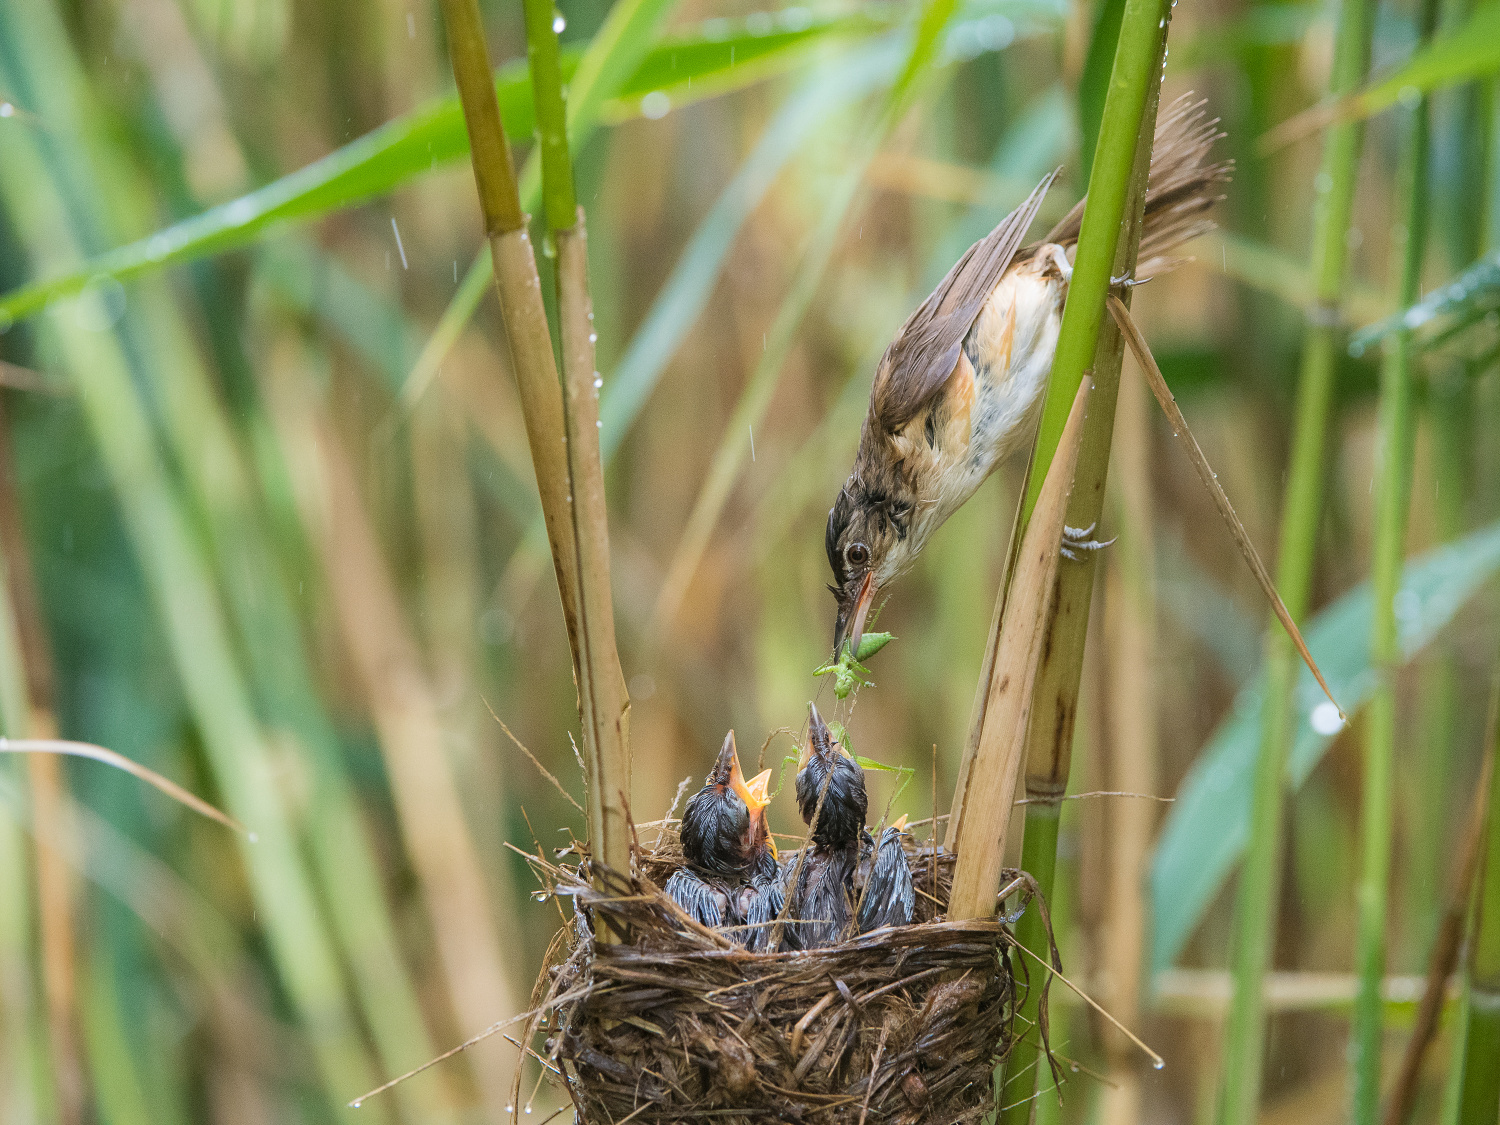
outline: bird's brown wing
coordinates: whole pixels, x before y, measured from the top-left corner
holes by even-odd
[[[942,386],[957,365],[962,342],[1015,255],[1058,171],[1044,178],[1028,198],[982,239],[969,248],[930,296],[905,322],[878,365],[871,398],[872,417],[887,431],[895,431],[916,415],[928,398]]]

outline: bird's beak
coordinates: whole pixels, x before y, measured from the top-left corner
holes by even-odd
[[[768,791],[772,771],[768,768],[746,782],[738,771],[736,762],[736,769],[731,778],[731,785],[748,807],[752,814],[767,807],[769,803]]]
[[[827,727],[814,703],[809,702],[809,731],[808,736],[804,743],[798,763],[798,772],[806,767],[811,758],[818,743],[829,741],[830,735]]]
[[[734,733],[731,729],[727,734],[710,777],[711,782],[718,785],[734,785],[736,778],[743,786],[743,777],[738,761]]]
[[[758,819],[765,828],[765,837],[771,848],[773,856],[778,858],[775,845],[768,828],[765,824],[766,810],[769,804],[768,792],[772,771],[769,767],[747,782],[736,772],[731,779],[731,784],[749,809],[752,824]]]
[[[902,814],[892,825],[898,832],[905,833],[908,819],[907,814]]]
[[[771,771],[767,769],[748,782],[744,777],[737,753],[733,731],[729,731],[721,750],[716,772],[725,779],[723,783],[744,801],[752,813],[768,804],[767,793]]]
[[[849,640],[850,655],[857,655],[866,619],[876,591],[874,572],[866,572],[852,601],[840,602],[836,622],[834,651],[836,657],[841,653],[845,639]]]

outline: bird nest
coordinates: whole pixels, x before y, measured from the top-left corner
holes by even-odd
[[[992,1072],[1011,1045],[1018,986],[1026,988],[1025,967],[1012,972],[1010,931],[1001,921],[944,921],[953,865],[951,854],[905,843],[918,892],[915,921],[807,952],[750,953],[688,918],[660,888],[682,862],[674,822],[662,822],[654,848],[636,848],[629,877],[605,869],[595,886],[587,862],[565,867],[529,856],[547,892],[575,900],[574,917],[558,934],[533,996],[533,1014],[522,1043],[546,1035],[537,1057],[566,1088],[580,1122],[594,1125],[710,1119],[738,1123],[952,1123],[978,1121],[992,1109]],[[1009,871],[1008,887],[1030,899],[1035,887],[1027,876]]]

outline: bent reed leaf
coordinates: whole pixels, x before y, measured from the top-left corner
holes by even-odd
[[[90,743],[56,739],[13,739],[0,737],[0,753],[46,753],[84,758],[102,763],[127,773],[145,782],[176,802],[243,835],[253,843],[257,838],[254,833],[228,815],[166,777],[113,750]]]

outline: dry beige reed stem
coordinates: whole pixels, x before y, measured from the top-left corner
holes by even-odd
[[[1092,380],[1086,377],[1081,383],[1048,474],[1020,546],[1004,612],[977,751],[952,815],[959,821],[950,831],[957,855],[949,914],[950,919],[990,918],[996,914],[996,897],[1003,861],[1003,842],[1011,820],[1015,790],[1024,758],[1033,687],[1052,608],[1067,505],[1077,462]]]
[[[1105,639],[1108,655],[1105,729],[1099,732],[1104,746],[1104,784],[1111,790],[1150,794],[1157,786],[1156,692],[1152,671],[1155,646],[1150,402],[1140,382],[1122,381],[1116,406],[1115,481],[1121,502],[1122,538],[1106,563]],[[1147,921],[1142,888],[1158,811],[1151,800],[1108,801],[1103,817],[1109,834],[1101,957],[1110,987],[1104,1001],[1127,1028],[1139,1026]],[[1136,1125],[1142,1114],[1142,1087],[1138,1056],[1118,1033],[1105,1033],[1110,1083],[1101,1093],[1101,1119],[1117,1125]]]
[[[577,661],[587,752],[597,771],[588,788],[589,831],[596,854],[614,869],[625,869],[629,861],[630,830],[626,812],[630,784],[628,742],[629,702],[617,653],[612,602],[608,522],[599,443],[598,381],[595,366],[595,329],[589,287],[585,220],[580,206],[574,227],[556,232],[558,313],[564,381],[569,475],[573,486],[571,509],[579,586]]]
[[[565,368],[573,368],[566,400],[560,383],[533,249],[520,203],[509,146],[502,127],[477,0],[441,0],[451,58],[469,135],[477,188],[493,259],[495,278],[573,657],[584,731],[591,850],[608,865],[626,869],[629,859],[627,702],[615,646],[609,578],[608,543],[593,391],[593,332],[589,314],[585,245],[581,221],[573,232],[559,232],[559,305]]]

